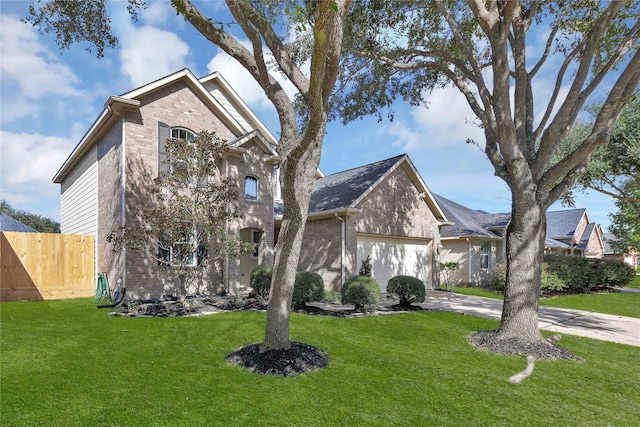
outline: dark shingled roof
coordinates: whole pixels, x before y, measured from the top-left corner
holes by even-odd
[[[318,179],[314,184],[309,207],[309,213],[313,213],[346,208],[353,207],[354,203],[382,177],[386,173],[405,157],[405,155],[401,155],[395,157],[337,173]]]
[[[485,228],[483,222],[494,224],[499,220],[503,222],[502,214],[484,214],[468,208],[434,193],[435,199],[444,212],[448,220],[455,223],[454,225],[446,226],[441,229],[441,237],[454,237],[471,236],[497,238],[501,236]]]
[[[612,233],[603,233],[603,249],[605,254],[613,254],[616,252],[610,247],[610,242],[617,240],[617,237]]]
[[[441,229],[441,237],[502,237],[502,229],[508,226],[511,217],[510,213],[487,214],[483,211],[470,209],[434,193],[436,200],[443,210],[448,219],[456,224],[450,226],[446,226]],[[544,242],[547,248],[563,248],[570,249],[572,245],[556,239],[571,237],[586,209],[573,209],[562,211],[547,212],[547,237]],[[582,239],[578,245],[579,249],[585,250],[589,239],[595,228],[596,223],[591,223],[586,228]]]
[[[579,223],[586,210],[587,209],[581,208],[579,209],[574,209],[558,211],[547,212],[546,216],[547,222],[547,236],[556,239],[568,239],[572,238]]]
[[[16,220],[10,216],[4,213],[0,213],[0,231],[13,232],[36,232],[38,231]]]

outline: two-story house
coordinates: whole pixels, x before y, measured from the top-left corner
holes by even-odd
[[[223,289],[234,294],[248,289],[250,272],[256,267],[273,265],[275,243],[283,209],[279,196],[277,140],[229,85],[220,74],[216,73],[197,79],[187,68],[124,94],[108,98],[101,113],[54,177],[54,182],[61,184],[61,233],[88,234],[96,235],[96,272],[105,273],[112,287],[119,278],[126,284],[128,294],[135,298],[150,298],[178,293],[176,284],[147,253],[130,251],[114,252],[105,236],[131,221],[137,207],[149,201],[145,189],[158,174],[165,157],[165,143],[168,138],[189,138],[199,131],[209,130],[226,139],[231,149],[220,168],[225,175],[237,181],[243,204],[243,217],[228,223],[228,232],[241,237],[244,241],[257,243],[257,249],[239,259],[227,258],[211,271],[202,291],[212,293]],[[325,177],[318,171],[318,180],[314,188],[299,269],[317,272],[322,275],[328,288],[338,290],[345,279],[356,274],[361,262],[370,254],[374,269],[374,276],[385,291],[387,279],[400,273],[419,277],[431,288],[437,281],[435,264],[440,243],[439,229],[447,219],[408,157],[404,155]]]

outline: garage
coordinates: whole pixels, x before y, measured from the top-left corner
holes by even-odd
[[[379,284],[382,293],[386,292],[387,283],[390,278],[399,275],[406,275],[416,277],[423,281],[427,286],[430,282],[431,268],[431,240],[420,239],[393,238],[378,236],[357,235],[357,264],[359,269],[368,254],[371,258],[372,270],[372,276]]]

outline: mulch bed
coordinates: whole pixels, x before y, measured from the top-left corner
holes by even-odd
[[[311,372],[318,369],[324,368],[328,363],[328,355],[323,351],[312,346],[303,343],[292,341],[290,349],[284,350],[271,350],[260,352],[260,344],[249,345],[229,354],[226,358],[228,362],[248,369],[253,372],[286,376],[291,376]]]
[[[562,338],[557,334],[549,339],[531,343],[533,342],[526,341],[512,337],[502,337],[495,331],[482,331],[472,333],[469,338],[469,342],[476,348],[492,351],[492,352],[507,355],[532,356],[537,359],[545,360],[564,359],[581,362],[584,360],[574,354],[568,349],[555,345],[554,342]]]

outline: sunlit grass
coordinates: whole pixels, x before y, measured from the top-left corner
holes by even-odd
[[[640,352],[638,348],[565,335],[561,343],[586,360],[582,363],[563,361],[538,361],[533,375],[518,385],[508,383],[509,376],[525,368],[526,362],[522,357],[508,357],[475,350],[466,342],[470,332],[498,327],[495,321],[450,313],[427,312],[348,319],[292,314],[291,338],[326,350],[330,359],[327,369],[293,378],[256,375],[227,363],[224,355],[244,345],[263,339],[265,313],[245,312],[212,315],[196,318],[114,318],[95,308],[89,299],[43,302],[1,303],[1,377],[0,426],[196,426],[293,425],[316,426],[353,425],[495,426],[598,425],[634,426],[640,418],[639,397],[640,370],[636,369]]]

